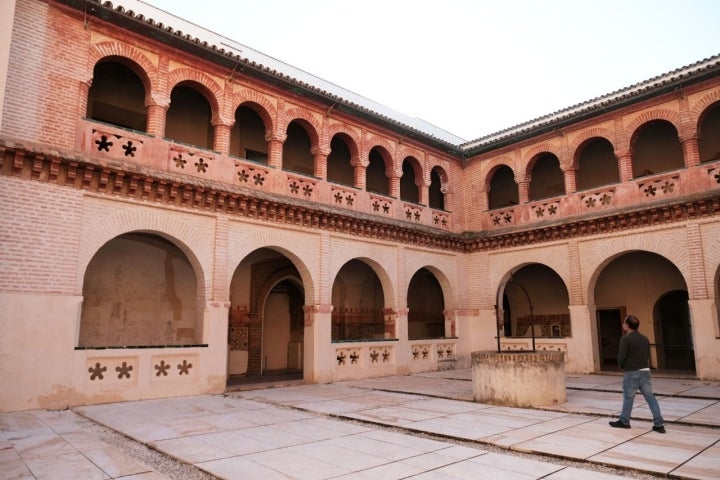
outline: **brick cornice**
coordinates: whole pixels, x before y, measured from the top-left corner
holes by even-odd
[[[349,235],[461,253],[471,253],[560,241],[709,217],[720,214],[720,189],[689,197],[677,198],[666,203],[643,206],[630,210],[618,211],[592,218],[569,219],[568,221],[503,231],[468,232],[457,234],[358,213],[351,213],[324,205],[301,201],[217,182],[211,182],[149,169],[133,164],[79,157],[54,151],[45,151],[0,140],[0,175],[10,176],[84,190],[98,194],[163,204],[175,207],[214,212],[261,221],[335,232]]]

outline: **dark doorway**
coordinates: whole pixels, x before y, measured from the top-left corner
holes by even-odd
[[[693,371],[695,370],[694,350],[688,304],[688,292],[681,290],[676,290],[663,295],[656,304],[654,311],[657,360],[659,369]]]
[[[618,308],[609,308],[607,309],[598,309],[596,313],[598,330],[600,361],[601,370],[618,370],[617,357],[619,341],[623,334],[622,329],[622,324],[625,314],[624,309]]]

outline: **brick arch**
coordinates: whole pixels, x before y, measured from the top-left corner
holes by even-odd
[[[431,183],[431,177],[432,171],[437,170],[440,178],[441,185],[441,189],[449,187],[449,175],[447,171],[443,166],[438,163],[433,163],[428,165],[426,181],[429,186]]]
[[[698,134],[699,132],[701,119],[709,108],[720,102],[720,87],[701,98],[694,106],[689,113],[691,117],[692,123],[695,127]]]
[[[397,158],[402,159],[403,163],[408,157],[410,157],[416,160],[416,178],[419,174],[421,180],[427,176],[428,178],[430,174],[426,172],[425,164],[424,160],[425,156],[423,152],[415,148],[408,146],[401,146],[397,151]],[[400,170],[395,173],[402,176],[402,163],[396,167]]]
[[[517,185],[522,178],[523,177],[518,175],[516,161],[508,157],[502,156],[493,159],[489,164],[483,165],[482,174],[483,184],[485,191],[489,191],[491,180],[497,170],[504,166],[508,167],[513,173],[513,177]]]
[[[288,235],[287,231],[273,230],[265,230],[246,234],[229,245],[226,278],[231,279],[242,260],[254,251],[264,247],[281,253],[291,261],[300,275],[305,293],[305,304],[313,304],[320,303],[321,299],[317,298],[316,284],[320,281],[314,278],[313,271],[320,271],[316,241],[311,240],[305,241],[300,241],[298,235]],[[228,282],[227,288],[231,287]]]
[[[275,128],[277,113],[277,108],[267,97],[257,92],[250,89],[242,89],[234,93],[232,98],[233,104],[232,108],[233,118],[238,108],[247,104],[251,104],[251,108],[261,117],[265,125],[266,132],[273,132]]]
[[[398,304],[396,297],[397,289],[393,278],[397,278],[397,272],[393,271],[392,274],[386,269],[397,264],[397,259],[396,252],[390,248],[386,249],[380,248],[376,245],[366,244],[357,245],[353,244],[352,248],[333,248],[332,265],[328,274],[329,295],[328,302],[331,303],[331,291],[340,270],[345,264],[351,260],[359,260],[371,267],[378,277],[383,288],[384,300],[384,304],[386,308],[397,308]]]
[[[590,140],[596,138],[601,138],[607,140],[612,146],[614,151],[617,151],[617,147],[616,142],[613,141],[615,136],[611,130],[603,127],[593,127],[583,132],[575,138],[573,140],[568,146],[571,153],[572,163],[573,167],[577,168],[578,154],[581,148]]]
[[[200,229],[196,228],[185,216],[170,215],[166,212],[134,207],[134,210],[129,210],[108,215],[84,226],[81,241],[76,281],[77,291],[82,291],[85,273],[90,262],[101,247],[111,240],[125,233],[138,232],[155,234],[169,241],[178,247],[186,255],[196,274],[198,281],[198,294],[202,294],[205,299],[212,299],[211,280],[211,274],[213,266],[213,253],[210,247],[211,243],[201,236]]]
[[[294,121],[299,121],[305,128],[311,140],[311,146],[315,147],[320,144],[320,136],[322,129],[321,121],[318,116],[306,108],[300,107],[296,107],[280,113],[277,124],[278,132],[282,135],[286,135],[288,126]]]
[[[417,158],[411,155],[407,156],[400,157],[398,158],[402,158],[402,162],[397,162],[401,165],[399,167],[400,171],[395,173],[400,177],[402,176],[402,166],[407,160],[413,168],[414,173],[414,177],[416,186],[423,186],[425,178],[425,172],[421,163]]]
[[[204,95],[210,104],[213,123],[218,122],[221,116],[220,99],[224,98],[223,87],[208,75],[200,71],[189,68],[181,68],[171,72],[167,78],[167,98],[170,98],[172,90],[181,83],[186,82],[201,87],[197,90]]]
[[[302,278],[298,278],[296,274],[296,268],[285,267],[273,273],[272,275],[265,279],[256,295],[250,297],[249,313],[254,314],[261,314],[262,307],[271,291],[274,286],[284,280],[290,279],[299,281],[301,288],[302,286]]]
[[[449,278],[454,277],[456,273],[453,271],[449,276],[445,272],[450,269],[448,265],[440,265],[428,255],[419,255],[413,257],[411,261],[406,261],[405,268],[408,273],[404,289],[406,299],[409,292],[409,287],[412,277],[420,270],[424,268],[430,271],[435,277],[440,285],[443,295],[446,310],[454,309],[458,306],[452,284]],[[404,306],[407,306],[407,302],[405,299]]]
[[[523,153],[521,161],[524,165],[524,171],[528,178],[530,177],[530,173],[534,165],[541,154],[548,153],[553,155],[558,158],[560,167],[562,168],[563,164],[560,156],[556,150],[558,147],[548,142],[544,142],[535,146]]]
[[[349,140],[348,145],[351,153],[351,157],[358,159],[360,155],[360,133],[356,130],[342,123],[336,122],[328,126],[326,130],[326,136],[328,144],[328,149],[330,148],[330,144],[335,135],[340,134],[344,135]]]
[[[573,298],[573,289],[571,288],[570,273],[567,259],[567,255],[548,255],[547,250],[543,249],[535,249],[531,250],[527,250],[510,255],[504,256],[503,261],[493,265],[494,271],[503,272],[497,279],[497,284],[492,285],[490,291],[495,292],[494,299],[496,305],[502,305],[501,291],[511,278],[512,274],[527,266],[534,264],[540,264],[552,270],[562,281],[566,289],[569,299],[570,305],[578,304],[580,299]]]
[[[89,53],[87,79],[92,80],[95,66],[101,61],[110,57],[115,57],[121,60],[128,60],[128,65],[138,76],[141,80],[145,88],[145,103],[148,104],[154,96],[154,83],[153,79],[156,77],[157,67],[145,54],[129,45],[122,43],[107,41],[93,45]]]
[[[629,148],[632,148],[633,143],[637,137],[638,131],[642,126],[649,122],[656,120],[664,120],[670,122],[676,129],[680,137],[682,137],[681,122],[680,113],[665,109],[654,109],[645,112],[634,119],[626,126],[626,131],[631,132],[629,137],[630,141]]]
[[[367,150],[364,154],[366,158],[362,161],[367,165],[369,161],[369,155],[371,150],[376,147],[380,147],[379,149],[386,163],[385,167],[386,175],[390,176],[396,171],[395,146],[390,140],[374,135],[372,135],[366,138],[365,145],[367,146]]]
[[[587,300],[594,299],[594,292],[597,281],[604,270],[612,261],[625,254],[635,252],[645,252],[654,253],[666,259],[677,268],[685,283],[689,293],[690,299],[694,299],[688,254],[684,250],[684,241],[678,241],[678,237],[663,236],[661,231],[656,235],[635,235],[609,239],[596,243],[593,247],[593,254],[591,258],[586,257],[586,261],[583,266],[584,270],[591,272],[586,281],[581,287],[583,295]]]

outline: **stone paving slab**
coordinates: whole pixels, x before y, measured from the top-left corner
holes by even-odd
[[[315,479],[326,478],[355,479],[386,478],[451,479],[495,476],[508,479],[605,480],[624,478],[581,465],[607,465],[666,476],[694,479],[720,479],[720,412],[720,383],[667,378],[654,383],[670,396],[657,396],[669,424],[666,436],[651,431],[649,412],[639,396],[630,430],[611,429],[606,422],[616,415],[621,403],[619,377],[610,375],[570,376],[568,402],[551,409],[522,409],[474,403],[465,398],[472,388],[467,370],[318,385],[304,385],[237,392],[226,396],[200,396],[88,406],[75,409],[78,413],[222,479],[250,478]],[[0,414],[0,479],[95,479],[160,480],[168,478],[114,447],[110,447],[59,412],[33,411]],[[558,457],[574,462],[570,467]]]
[[[85,431],[71,418],[59,412],[37,410],[0,414],[0,479],[26,480],[104,480],[108,479],[139,480],[169,480],[168,478],[116,448],[108,446],[95,436]]]

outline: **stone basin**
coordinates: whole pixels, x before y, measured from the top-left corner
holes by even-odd
[[[566,391],[564,351],[480,351],[472,353],[472,376],[474,400],[477,402],[498,405],[520,407],[530,407],[557,404],[566,402],[567,396]]]

